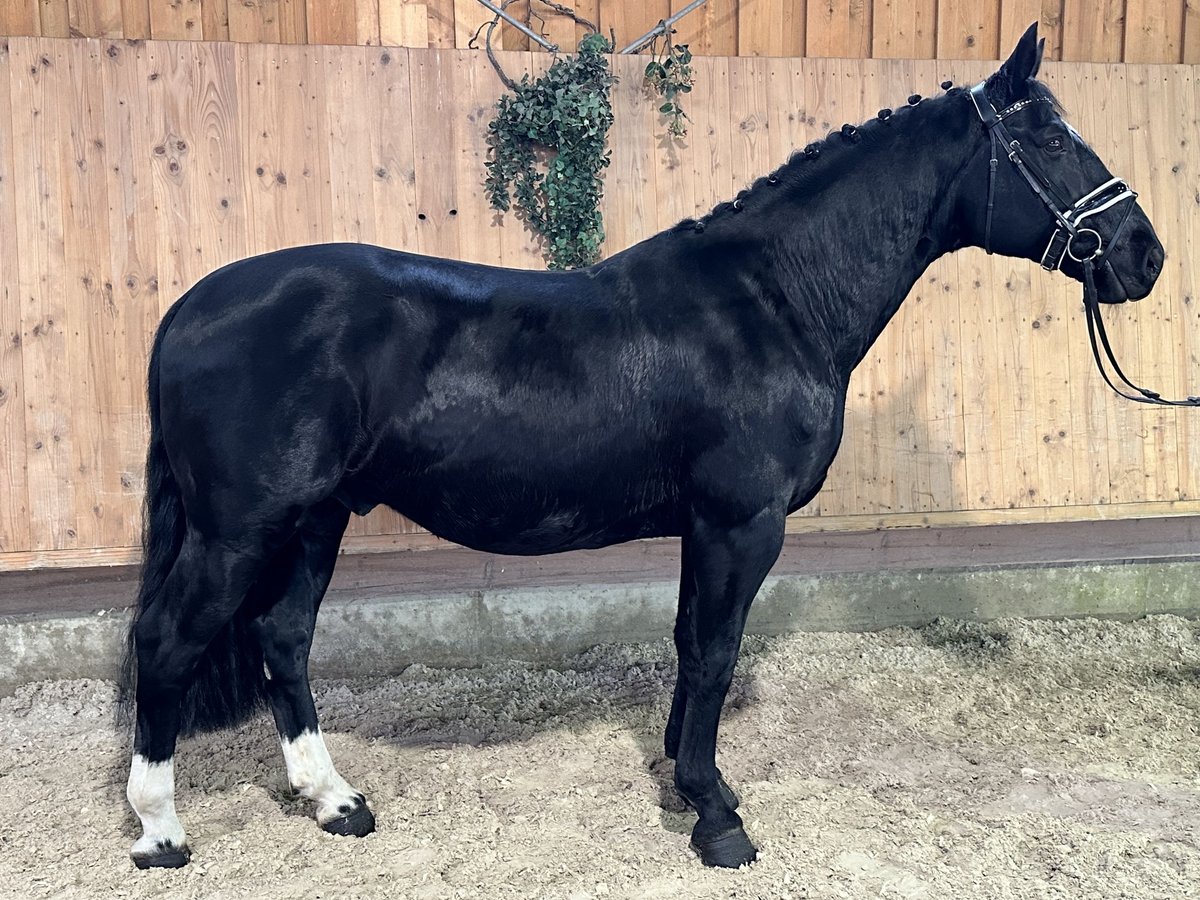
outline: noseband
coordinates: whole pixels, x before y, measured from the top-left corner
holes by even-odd
[[[1059,269],[1067,255],[1082,266],[1084,277],[1084,304],[1091,347],[1098,368],[1106,383],[1119,395],[1135,402],[1174,406],[1199,406],[1200,397],[1190,396],[1185,400],[1166,400],[1154,391],[1137,386],[1125,376],[1115,358],[1100,312],[1094,274],[1097,267],[1107,266],[1116,278],[1108,257],[1123,235],[1131,215],[1137,195],[1123,180],[1113,177],[1069,205],[1061,200],[1051,183],[1028,162],[1020,143],[1003,123],[1006,118],[1036,103],[1050,101],[1044,97],[1019,100],[998,113],[986,95],[984,82],[969,90],[976,111],[988,132],[991,145],[985,225],[984,248],[991,255],[990,243],[999,147],[1003,144],[1007,158],[1055,220],[1056,226],[1042,255],[1041,266],[1048,271]],[[1099,232],[1083,222],[1129,200],[1118,225],[1106,244]],[[1101,345],[1115,375],[1136,394],[1127,393],[1113,383],[1100,355]]]

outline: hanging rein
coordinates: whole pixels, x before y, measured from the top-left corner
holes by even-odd
[[[1165,400],[1159,393],[1136,385],[1123,372],[1117,362],[1101,317],[1095,279],[1095,269],[1109,264],[1108,257],[1123,235],[1137,196],[1122,179],[1113,177],[1069,205],[1063,202],[1049,181],[1026,159],[1022,146],[1004,124],[1005,119],[1035,103],[1048,101],[1045,97],[1021,100],[997,112],[986,95],[984,83],[970,89],[970,97],[989,135],[991,146],[985,226],[984,249],[991,255],[991,234],[996,175],[1001,144],[1009,161],[1055,219],[1056,227],[1041,258],[1041,266],[1048,271],[1059,269],[1066,255],[1082,266],[1084,280],[1084,304],[1091,347],[1098,368],[1105,381],[1118,395],[1135,402],[1172,406],[1200,407],[1200,396],[1189,396],[1183,400]],[[1126,204],[1119,223],[1106,243],[1100,233],[1084,222],[1122,203]],[[1106,369],[1100,351],[1101,347],[1117,378],[1134,393],[1129,393],[1116,385]]]

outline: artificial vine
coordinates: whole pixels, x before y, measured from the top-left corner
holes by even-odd
[[[671,29],[664,27],[661,37],[662,43],[660,55],[659,38],[655,39],[652,48],[653,57],[646,67],[644,75],[646,84],[657,92],[664,101],[658,110],[667,120],[668,135],[678,139],[687,135],[686,121],[690,120],[680,103],[680,95],[690,93],[693,85],[692,55],[687,44],[674,44],[671,39]]]
[[[613,120],[610,93],[615,80],[607,63],[612,44],[602,35],[593,32],[580,41],[577,55],[559,57],[544,74],[533,80],[527,75],[497,102],[495,119],[489,124],[488,143],[492,153],[487,166],[486,188],[492,207],[507,212],[514,203],[518,213],[543,241],[543,252],[551,269],[567,269],[590,265],[598,260],[605,233],[599,207],[603,192],[602,170],[610,164],[607,135]],[[543,172],[538,159],[545,159]]]
[[[511,92],[498,100],[487,138],[490,151],[485,186],[491,207],[506,212],[513,208],[539,239],[549,268],[568,269],[591,265],[599,259],[605,234],[599,207],[603,194],[602,170],[611,162],[606,138],[613,119],[610,90],[615,83],[607,57],[614,45],[592,24],[556,0],[537,0],[553,12],[570,17],[591,32],[579,43],[577,55],[556,58],[546,73],[533,80],[527,74],[517,83],[504,72],[492,50],[491,38],[500,20],[500,14],[480,27],[475,39],[486,28],[486,50],[499,76]],[[672,139],[686,136],[688,117],[681,106],[681,96],[692,91],[692,56],[687,45],[673,45],[669,25],[664,21],[652,47],[653,58],[645,69],[645,80],[665,101],[659,106]],[[501,0],[499,10],[505,10],[515,0]]]

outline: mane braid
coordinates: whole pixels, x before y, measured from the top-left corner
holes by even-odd
[[[692,231],[700,234],[712,220],[744,209],[747,202],[798,177],[804,164],[816,160],[825,148],[847,149],[862,140],[861,128],[876,123],[890,125],[904,109],[912,108],[939,98],[911,94],[906,107],[880,110],[878,115],[857,126],[847,124],[828,133],[825,138],[793,151],[785,162],[768,174],[755,179],[752,184],[738,192],[733,200],[719,202],[706,214],[699,218],[685,218],[670,228],[669,233]],[[1031,95],[1036,91],[1038,96],[1048,100],[1061,110],[1057,100],[1046,86],[1030,78],[1029,85]],[[968,95],[950,82],[942,82],[945,96]]]

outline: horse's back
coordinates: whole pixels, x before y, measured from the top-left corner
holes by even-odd
[[[264,491],[298,508],[333,494],[360,513],[379,503],[392,506],[434,532],[462,543],[512,552],[545,552],[673,531],[678,488],[679,445],[670,372],[676,349],[642,333],[612,287],[593,272],[539,273],[466,264],[359,245],[321,245],[281,251],[231,264],[196,283],[165,338],[159,384],[168,448],[196,493],[194,504],[217,530],[221,511],[200,487],[227,486],[248,505],[261,505]]]

